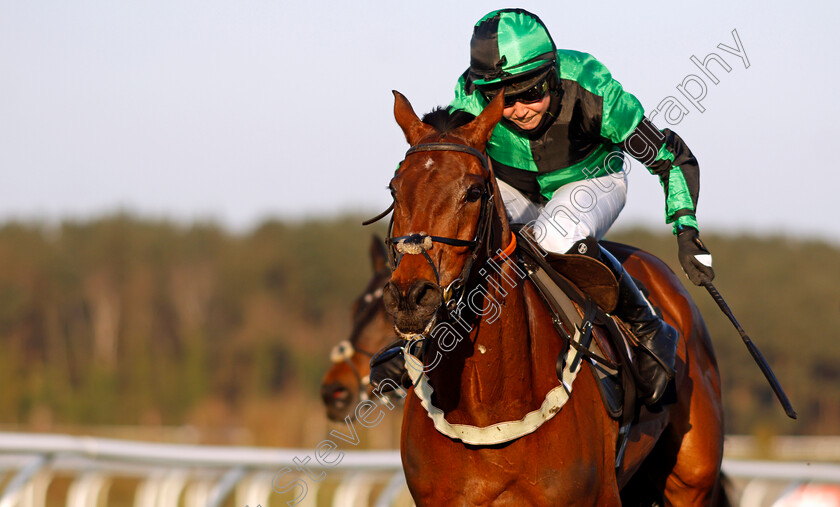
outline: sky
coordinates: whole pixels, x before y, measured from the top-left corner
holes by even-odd
[[[290,2],[274,0],[0,1],[0,221],[84,219],[118,211],[185,222],[215,220],[235,230],[246,230],[267,218],[295,219],[380,211],[390,202],[386,185],[408,145],[393,118],[393,89],[405,93],[419,114],[451,100],[456,77],[468,67],[471,27],[489,10],[516,5],[541,16],[559,47],[592,53],[650,112],[670,96],[689,111],[675,126],[659,115],[654,123],[679,133],[700,162],[701,184],[698,217],[701,229],[730,234],[779,234],[823,239],[840,244],[840,224],[834,208],[840,178],[832,160],[840,106],[837,90],[840,6],[837,2],[609,2],[530,1],[517,5],[488,2]],[[664,232],[664,198],[657,178],[632,165],[628,203],[615,227],[642,225]],[[732,70],[710,63],[717,85],[690,61],[693,56],[702,61],[712,52],[721,57]],[[698,109],[677,89],[685,81],[688,94],[701,94],[696,76],[707,87]],[[735,30],[746,59],[718,47],[738,48]]]

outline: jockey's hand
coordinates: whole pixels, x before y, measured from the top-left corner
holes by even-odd
[[[688,278],[696,285],[701,285],[705,283],[710,282],[714,279],[714,271],[712,268],[712,256],[700,239],[698,230],[692,227],[682,227],[678,234],[679,260]]]
[[[369,378],[371,385],[382,393],[390,392],[398,386],[406,389],[410,387],[412,383],[405,368],[403,357],[395,357],[391,359],[371,368],[370,376]],[[389,380],[393,382],[386,382]]]
[[[387,392],[394,389],[394,383],[406,389],[412,385],[406,369],[402,353],[402,347],[405,341],[397,341],[383,349],[373,356],[371,360],[371,370],[369,376],[369,380],[372,386],[377,390],[385,380],[391,380],[394,382],[386,382],[382,387],[381,392]]]

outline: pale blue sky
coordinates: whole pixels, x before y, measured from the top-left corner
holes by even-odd
[[[87,217],[120,209],[182,220],[212,218],[241,230],[268,216],[295,217],[332,214],[341,211],[376,211],[388,205],[385,185],[407,146],[392,116],[392,88],[405,93],[419,113],[450,100],[456,77],[467,67],[471,26],[488,10],[512,5],[483,2],[311,2],[187,0],[147,1],[0,1],[0,219]],[[840,178],[832,156],[840,113],[838,57],[840,8],[836,2],[695,2],[689,5],[671,1],[601,2],[521,2],[545,21],[559,46],[593,53],[649,110],[669,95],[680,99],[691,111],[675,129],[686,141],[701,163],[700,228],[728,232],[772,232],[823,237],[840,243],[840,224],[834,207]],[[630,200],[617,225],[639,223],[663,230],[663,198],[657,180],[637,165],[631,173]],[[703,58],[711,52],[719,53],[733,69],[728,73],[711,64],[720,84],[708,84],[702,115],[675,88],[689,74],[701,74],[689,57]],[[737,30],[751,67],[716,46],[735,46],[731,30]]]

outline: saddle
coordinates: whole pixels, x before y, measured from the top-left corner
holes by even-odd
[[[552,269],[571,283],[582,293],[592,299],[604,312],[609,313],[616,308],[618,296],[618,283],[610,269],[600,262],[588,256],[580,254],[557,254],[549,253],[545,258]]]
[[[622,427],[627,427],[636,415],[636,373],[633,365],[631,347],[636,340],[619,319],[608,314],[617,306],[618,284],[609,268],[589,256],[574,254],[550,254],[544,257],[543,252],[537,252],[526,239],[516,232],[523,267],[552,313],[554,324],[560,335],[567,338],[575,328],[584,329],[599,326],[607,332],[601,333],[586,332],[580,346],[567,339],[568,344],[587,349],[580,351],[596,379],[604,405],[609,415],[620,422]],[[557,360],[558,374],[565,367],[565,352]]]

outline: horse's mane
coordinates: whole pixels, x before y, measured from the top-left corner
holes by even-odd
[[[422,122],[428,124],[444,134],[468,123],[474,119],[475,115],[462,110],[454,109],[450,106],[444,107],[439,106],[422,117]]]

